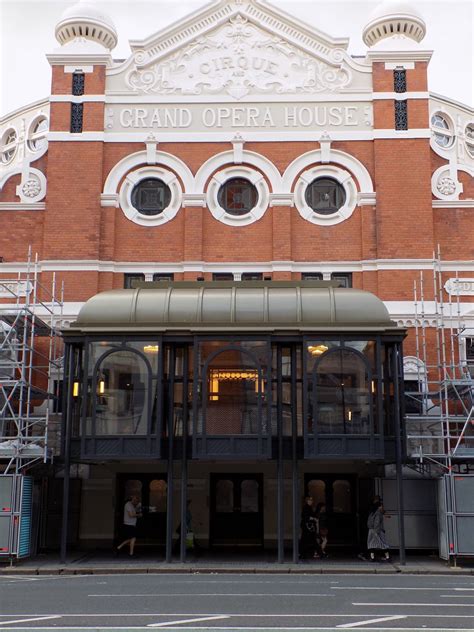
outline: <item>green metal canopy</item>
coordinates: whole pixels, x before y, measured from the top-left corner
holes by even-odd
[[[81,309],[77,319],[65,333],[127,332],[131,333],[179,331],[236,333],[240,331],[270,332],[277,331],[295,332],[300,331],[384,331],[397,329],[382,301],[374,295],[362,290],[338,288],[316,282],[177,282],[173,283],[158,283],[149,288],[146,284],[135,289],[123,289],[102,292],[89,299]]]

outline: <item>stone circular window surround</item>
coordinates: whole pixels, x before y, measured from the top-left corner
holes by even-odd
[[[295,195],[295,206],[303,219],[322,226],[334,225],[342,222],[349,218],[355,210],[357,203],[357,188],[351,173],[339,167],[331,165],[325,165],[323,166],[315,166],[306,170],[301,173],[296,182],[294,193]],[[336,181],[344,188],[345,196],[345,202],[339,209],[330,215],[318,213],[309,206],[306,201],[306,189],[313,181],[321,178],[329,178]]]
[[[176,175],[172,172],[157,166],[147,166],[135,170],[127,174],[119,189],[119,201],[121,209],[127,218],[137,224],[144,226],[156,226],[161,225],[169,221],[175,217],[182,205],[182,199],[183,193],[181,185]],[[156,215],[145,215],[141,213],[133,206],[131,197],[134,187],[141,181],[149,178],[162,180],[169,188],[171,193],[171,198],[167,207],[160,213]]]
[[[258,171],[249,167],[240,165],[236,166],[230,166],[220,170],[213,175],[207,188],[206,195],[207,206],[215,219],[230,226],[245,226],[261,219],[268,207],[270,198],[270,192],[266,181],[262,174]],[[247,180],[254,185],[257,190],[258,196],[256,205],[247,213],[243,215],[233,215],[220,206],[218,198],[220,188],[227,181],[235,178],[242,178]]]
[[[49,125],[48,116],[41,114],[32,120],[29,126],[27,136],[27,142],[29,150],[36,153],[45,148],[47,144],[47,136]]]
[[[465,139],[466,149],[469,155],[474,159],[474,121],[466,125],[464,136],[465,134]]]
[[[13,161],[18,148],[18,135],[17,130],[13,127],[11,127],[6,129],[1,139],[1,150],[0,159],[3,164],[8,164]]]
[[[448,116],[445,112],[437,111],[431,115],[430,122],[434,142],[440,149],[445,150],[451,148],[455,141],[454,128],[454,124],[449,115]]]

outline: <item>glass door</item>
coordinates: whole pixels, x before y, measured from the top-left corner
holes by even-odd
[[[240,546],[263,547],[263,474],[211,474],[210,540],[210,546]]]

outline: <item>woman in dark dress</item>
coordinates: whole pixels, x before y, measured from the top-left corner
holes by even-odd
[[[317,524],[313,498],[309,495],[307,495],[304,500],[301,518],[301,531],[300,554],[300,559],[308,559],[313,558],[315,552],[316,546]]]

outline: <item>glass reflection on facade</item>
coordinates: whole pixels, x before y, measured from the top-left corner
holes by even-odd
[[[199,404],[198,428],[205,434],[214,435],[239,435],[258,434],[266,423],[266,416],[264,412],[266,395],[266,384],[265,379],[268,366],[268,348],[265,343],[253,342],[243,342],[234,344],[226,342],[202,342],[200,346],[201,376],[201,396]]]

